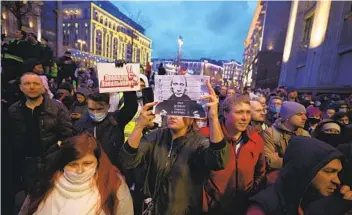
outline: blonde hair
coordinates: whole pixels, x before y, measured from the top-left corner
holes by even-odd
[[[250,101],[248,97],[241,95],[236,95],[238,96],[234,96],[228,97],[226,98],[223,104],[223,111],[229,113],[231,111],[231,107],[234,105],[240,104],[242,103],[250,105]]]

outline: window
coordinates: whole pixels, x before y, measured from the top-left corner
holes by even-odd
[[[314,14],[310,16],[304,20],[304,28],[303,37],[302,41],[305,42],[309,42],[310,40],[312,28],[314,18]]]
[[[64,22],[63,27],[65,27],[65,23]]]
[[[78,28],[79,24],[78,26],[78,23],[75,23],[75,28]]]
[[[101,55],[102,53],[102,32],[99,30],[97,30],[96,33],[96,53],[97,55]]]
[[[85,23],[85,27],[88,27],[88,23]]]
[[[118,49],[118,41],[116,37],[113,39],[113,59],[117,59]]]
[[[68,23],[67,26],[70,27],[70,23]]]

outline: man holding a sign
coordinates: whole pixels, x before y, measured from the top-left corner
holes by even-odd
[[[124,142],[124,130],[127,123],[132,120],[138,109],[137,98],[135,90],[139,90],[139,77],[137,74],[138,80],[138,86],[125,86],[126,83],[134,83],[134,76],[136,69],[139,75],[139,66],[134,65],[128,65],[124,64],[116,68],[114,63],[98,63],[99,89],[100,93],[95,93],[90,95],[87,100],[88,108],[88,114],[83,117],[77,122],[75,127],[78,132],[87,131],[92,134],[101,143],[102,147],[107,154],[112,163],[119,168],[117,156]],[[109,94],[104,92],[123,92],[124,101],[124,105],[121,109],[114,112],[108,112],[110,106],[109,103],[110,98]]]
[[[135,128],[122,148],[120,154],[121,163],[124,168],[129,169],[133,169],[137,167],[145,160],[148,170],[144,185],[145,195],[149,197],[146,202],[144,212],[151,214],[200,214],[202,210],[202,187],[205,179],[210,170],[216,171],[222,169],[226,166],[228,158],[228,147],[221,128],[218,117],[218,100],[208,80],[206,85],[210,94],[201,99],[210,101],[207,103],[210,132],[210,138],[208,139],[193,130],[192,125],[194,119],[177,116],[167,116],[167,128],[158,130],[143,136],[142,132],[144,128],[152,125],[155,117],[151,108],[157,104],[157,102],[146,104],[143,108],[137,121]]]

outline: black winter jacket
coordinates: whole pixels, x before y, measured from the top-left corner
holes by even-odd
[[[131,169],[138,167],[141,163],[146,162],[147,172],[144,187],[144,194],[153,198],[155,207],[152,213],[154,215],[190,215],[202,213],[202,190],[203,184],[210,171],[224,169],[228,161],[228,145],[224,139],[219,143],[210,143],[208,139],[195,132],[192,131],[183,137],[180,137],[172,141],[171,133],[169,129],[160,129],[148,134],[144,136],[140,143],[139,148],[135,149],[129,146],[128,142],[124,144],[119,157],[124,168]]]
[[[69,112],[64,105],[60,102],[54,99],[50,99],[49,97],[45,96],[44,101],[44,110],[40,113],[39,122],[41,142],[42,146],[44,150],[43,151],[47,152],[50,148],[58,146],[57,143],[60,139],[61,142],[67,138],[72,136],[73,129]],[[20,155],[24,148],[24,144],[26,144],[26,138],[25,136],[26,130],[23,111],[22,109],[26,102],[22,100],[15,103],[9,107],[9,111],[11,122],[11,127],[12,135],[11,133],[13,147]]]
[[[268,187],[256,195],[251,199],[252,203],[257,205],[264,210],[266,215],[298,215],[298,210],[302,201],[304,202],[304,197],[311,182],[318,172],[331,161],[335,159],[340,159],[344,156],[339,150],[321,141],[311,137],[295,136],[290,141],[283,159],[283,167],[280,171],[280,175],[275,184]],[[305,207],[309,208],[309,204]],[[302,207],[304,211],[306,208]]]
[[[59,141],[63,141],[67,138],[72,136],[73,129],[69,113],[65,106],[59,101],[45,97],[43,101],[43,109],[40,113],[39,118],[39,124],[36,126],[40,127],[40,137],[42,150],[40,151],[44,152],[41,157],[45,159],[43,164],[46,164],[52,151],[53,152],[60,148],[57,143]],[[18,189],[24,181],[21,180],[25,173],[25,158],[26,130],[28,129],[26,126],[24,112],[25,100],[20,100],[9,107],[10,125],[11,132],[10,133],[10,152],[12,168],[17,171],[13,171],[13,185]]]
[[[111,162],[120,169],[117,159],[120,150],[124,142],[124,129],[127,123],[132,120],[137,110],[138,106],[137,101],[136,92],[132,92],[124,92],[124,107],[120,110],[114,113],[109,113],[107,117],[103,121],[99,122],[95,122],[90,118],[89,113],[81,117],[81,119],[76,122],[75,127],[76,132],[79,133],[86,131],[94,135],[94,129],[96,129],[96,137],[102,146],[102,147],[107,154]]]

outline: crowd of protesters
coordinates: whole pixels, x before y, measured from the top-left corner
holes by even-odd
[[[57,61],[50,57],[50,48],[46,45],[48,40],[37,41],[36,35],[18,31],[15,40],[1,46],[7,49],[2,52],[2,118],[2,175],[3,199],[2,214],[66,215],[73,214],[127,215],[138,214],[167,215],[321,215],[344,215],[352,212],[352,95],[340,95],[334,94],[314,95],[280,87],[272,91],[268,89],[235,89],[206,83],[210,95],[201,98],[208,101],[206,120],[174,116],[155,116],[151,109],[157,102],[144,104],[142,89],[153,85],[154,74],[148,66],[140,78],[141,90],[137,92],[99,93],[97,75],[94,69],[88,68],[82,63],[76,66],[68,52]],[[158,70],[162,75],[166,75],[161,65]],[[53,69],[53,64],[57,64],[57,76]]]

